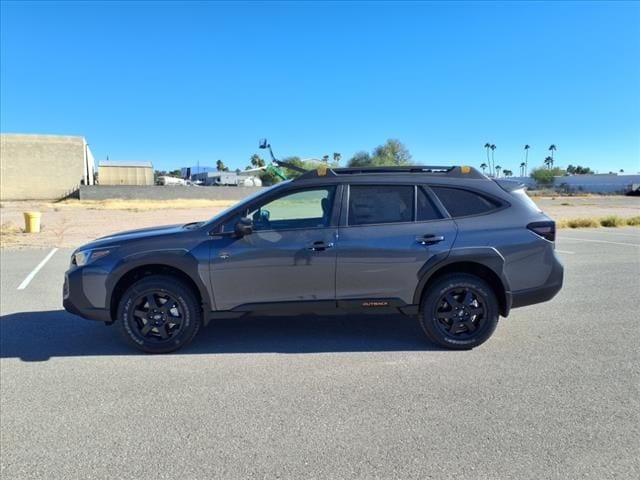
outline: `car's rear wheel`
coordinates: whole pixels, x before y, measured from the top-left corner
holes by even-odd
[[[155,275],[141,279],[129,287],[120,299],[115,323],[127,342],[134,347],[148,353],[168,353],[179,349],[188,344],[196,335],[202,322],[202,311],[196,296],[188,286],[169,276]]]
[[[483,280],[475,276],[467,274],[448,274],[437,280],[424,295],[419,316],[421,326],[429,339],[433,342],[446,348],[462,350],[474,348],[488,340],[497,327],[499,316],[499,307],[496,296],[491,287]]]

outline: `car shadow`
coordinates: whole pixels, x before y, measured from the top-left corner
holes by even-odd
[[[399,315],[381,315],[355,316],[254,317],[213,321],[201,331],[191,345],[175,353],[176,355],[195,354],[265,353],[299,354],[304,353],[441,350],[428,342],[415,319]],[[19,358],[25,361],[45,361],[52,357],[117,355],[134,355],[139,353],[128,347],[120,337],[116,329],[107,327],[102,323],[82,319],[63,310],[24,312],[10,314],[0,317],[0,358]]]

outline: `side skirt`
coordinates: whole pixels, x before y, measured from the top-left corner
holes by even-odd
[[[312,301],[289,302],[250,303],[241,305],[229,311],[209,311],[208,320],[240,318],[248,315],[255,316],[287,316],[312,315],[389,314],[417,315],[419,306],[407,304],[398,298],[388,298],[364,299],[351,299]]]

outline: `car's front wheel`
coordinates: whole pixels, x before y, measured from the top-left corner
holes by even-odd
[[[141,279],[129,287],[120,299],[115,323],[127,342],[134,347],[149,353],[168,353],[179,349],[188,344],[196,335],[202,322],[202,312],[198,300],[190,288],[174,278],[161,275],[155,275]]]
[[[496,296],[491,287],[483,280],[475,276],[467,274],[447,274],[431,285],[423,298],[419,319],[422,327],[428,338],[433,342],[446,348],[462,350],[474,348],[488,340],[497,327],[499,316],[499,308]]]

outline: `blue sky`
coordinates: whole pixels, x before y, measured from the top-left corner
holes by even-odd
[[[161,170],[193,164],[211,165],[221,158],[230,166],[244,168],[262,136],[268,137],[278,156],[319,157],[339,151],[346,160],[358,150],[370,150],[390,137],[402,140],[418,163],[479,165],[485,159],[484,142],[496,143],[496,163],[517,173],[524,143],[531,144],[529,166],[541,165],[551,143],[557,144],[556,164],[582,164],[600,171],[640,171],[640,4],[632,2],[399,3],[373,2],[194,3],[154,2],[128,3],[108,2],[1,2],[0,130],[4,132],[84,135],[97,159],[150,160]]]

